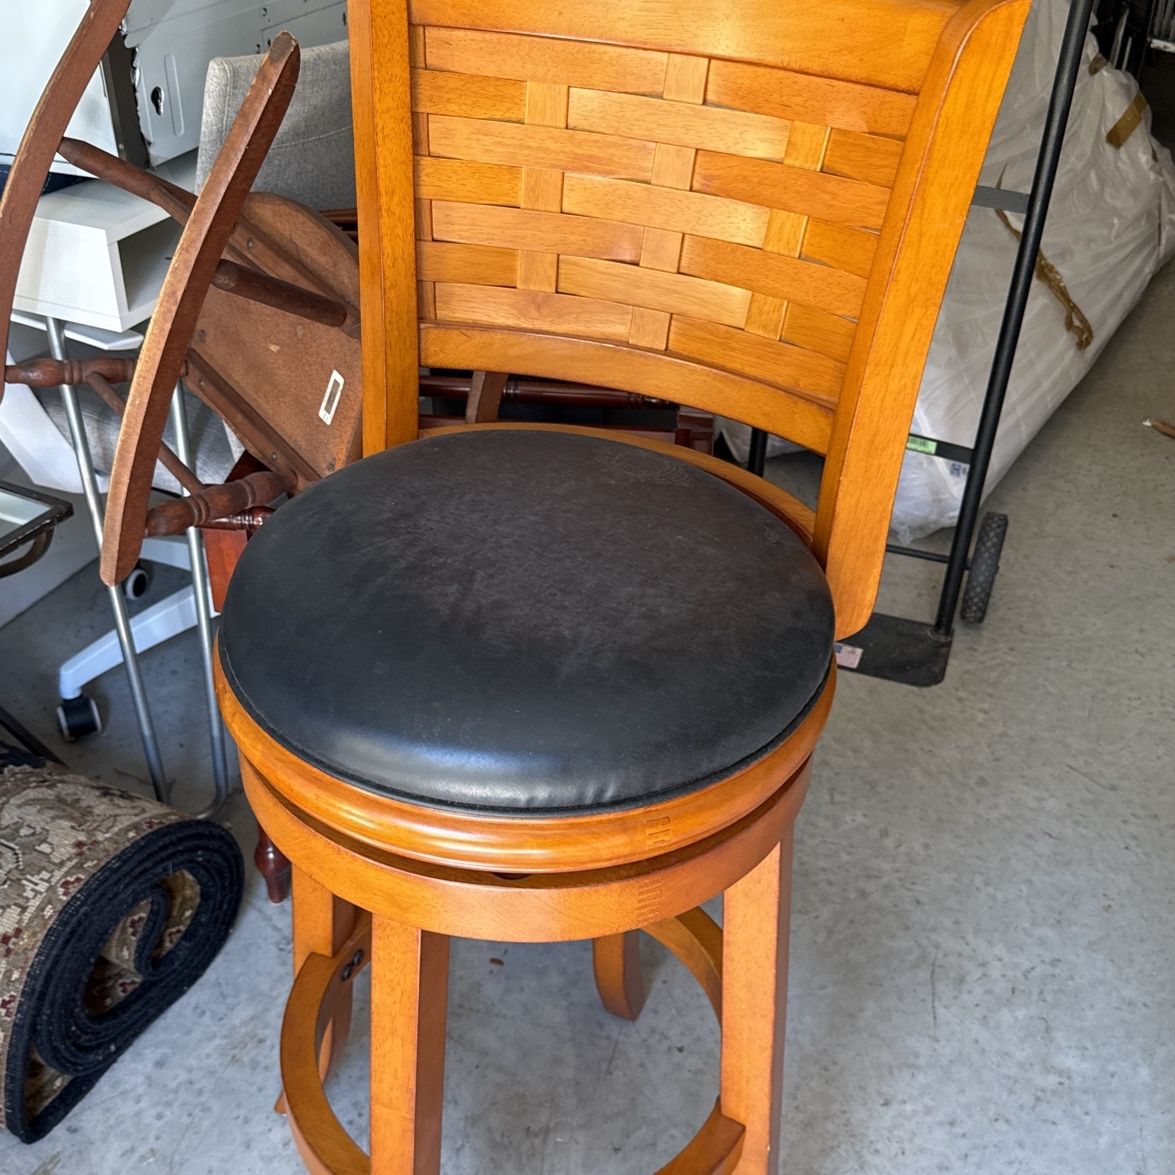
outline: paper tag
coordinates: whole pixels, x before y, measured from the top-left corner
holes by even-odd
[[[850,670],[858,668],[863,654],[863,648],[845,644],[841,642],[834,642],[834,652],[837,665]]]
[[[344,386],[344,378],[338,371],[334,370],[328,383],[319,411],[319,416],[327,425],[331,424],[341,396],[341,392]]]

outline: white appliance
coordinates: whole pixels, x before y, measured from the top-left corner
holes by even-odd
[[[213,57],[262,53],[279,30],[290,29],[304,46],[328,43],[346,37],[346,0],[133,0],[122,30],[88,87],[67,132],[139,164],[159,164],[194,149],[198,143],[204,83],[208,63]],[[51,3],[13,3],[5,14],[5,43],[11,48],[5,68],[0,71],[0,166],[10,164],[36,101],[88,5],[88,0],[55,0]],[[71,166],[58,159],[53,171],[76,174]]]

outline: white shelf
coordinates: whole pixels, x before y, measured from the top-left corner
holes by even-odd
[[[102,181],[90,180],[42,197],[29,236],[17,286],[14,309],[109,331],[125,332],[150,317],[181,227],[156,206]],[[194,151],[155,169],[165,179],[191,190],[194,184],[195,155]]]

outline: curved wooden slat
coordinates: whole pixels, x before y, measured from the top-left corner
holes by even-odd
[[[666,50],[757,62],[915,93],[922,81],[926,57],[958,4],[956,0],[827,0],[815,5],[761,4],[752,13],[732,12],[729,0],[694,0],[685,10],[679,0],[643,0],[637,5],[606,6],[597,4],[519,5],[516,0],[413,0],[410,7],[412,21],[439,28],[435,32],[509,29],[517,33],[539,34],[529,52],[540,62],[553,55],[549,38],[571,38],[570,50],[611,49],[616,55]],[[520,51],[500,43],[532,39],[505,35],[494,52],[483,51],[486,72],[507,67],[499,64],[519,57]],[[875,42],[845,30],[884,29],[885,41],[901,50],[880,53]],[[570,68],[571,52],[553,64],[552,71]],[[615,42],[615,46],[574,43],[578,41]],[[605,88],[595,76],[581,83]],[[627,60],[621,59],[624,71],[632,70]]]
[[[667,343],[670,350],[705,363],[713,370],[726,369],[809,399],[834,405],[844,378],[844,364],[815,352],[712,322],[674,316]]]
[[[480,368],[595,384],[641,394],[677,395],[681,401],[711,412],[732,417],[774,433],[784,434],[817,453],[827,451],[834,410],[827,400],[810,398],[737,373],[714,369],[681,356],[631,348],[600,341],[522,331],[424,322],[420,324],[420,355],[424,365],[458,369]]]
[[[705,148],[775,160],[783,159],[791,127],[790,121],[744,111],[689,103],[667,102],[661,99],[572,88],[569,100],[568,125],[574,128],[696,148]]]
[[[422,281],[447,283],[513,286],[517,279],[519,250],[499,247],[423,240],[417,244],[417,271]]]
[[[487,75],[525,81],[549,82],[602,90],[658,93],[665,77],[667,56],[664,52],[628,48],[624,46],[519,37],[495,31],[482,32],[468,27],[428,27],[425,31],[425,62],[432,69]],[[412,19],[428,26],[434,23],[413,4]],[[463,23],[440,20],[436,26]]]
[[[502,165],[562,169],[627,180],[648,180],[652,176],[654,143],[611,135],[543,126],[532,126],[478,119],[430,115],[428,121],[430,151],[434,155]]]
[[[750,299],[750,292],[735,285],[677,273],[587,258],[566,257],[559,260],[557,290],[589,298],[600,298],[669,313],[694,316],[741,328],[746,320]]]
[[[736,1170],[742,1153],[745,1130],[742,1125],[722,1114],[720,1105],[716,1105],[697,1134],[677,1156],[657,1171],[654,1175],[730,1175]]]
[[[521,167],[419,155],[416,160],[415,185],[417,196],[421,199],[519,207],[521,199],[522,171]]]
[[[702,908],[696,907],[676,917],[662,920],[643,928],[645,932],[672,952],[694,977],[705,992],[716,1015],[720,1018],[722,1010],[722,929]]]
[[[900,159],[902,142],[898,139],[833,129],[830,134],[822,170],[828,173],[891,188],[895,180]]]
[[[311,952],[301,964],[285,1006],[280,1039],[280,1061],[286,1113],[300,1153],[313,1175],[371,1175],[371,1160],[347,1133],[335,1115],[325,1091],[319,1072],[320,1046],[336,1000],[358,968],[347,971],[356,952],[363,952],[359,968],[366,964],[371,955],[371,918],[366,913],[359,915],[355,930],[333,957]]]
[[[37,104],[20,143],[0,197],[0,356],[6,354],[9,325],[22,257],[44,182],[63,136],[84,91],[128,11],[131,0],[92,0]]]
[[[698,192],[583,174],[569,174],[564,178],[563,211],[624,223],[689,233],[758,247],[764,239],[769,213],[763,206]]]
[[[859,311],[866,283],[857,275],[828,266],[809,263],[794,257],[701,237],[686,236],[683,242],[679,272],[736,286],[825,310],[833,314],[854,315]]]
[[[526,98],[526,83],[510,79],[491,77],[476,77],[454,72],[414,69],[412,73],[412,89],[413,107],[418,113],[444,115],[456,117],[521,122],[525,116]]]
[[[287,109],[297,79],[300,57],[297,42],[286,32],[275,37],[180,237],[145,338],[111,474],[100,569],[104,582],[119,583],[136,564],[143,536],[138,521],[146,516],[156,451],[162,435],[173,391],[182,369],[195,325],[222,254],[269,147]]]
[[[435,288],[436,313],[439,320],[451,323],[464,323],[524,330],[535,322],[541,322],[550,331],[561,334],[580,334],[593,338],[622,342],[627,340],[633,311],[631,306],[596,298],[579,297],[531,289],[440,283]]]
[[[633,262],[639,258],[644,234],[638,226],[533,209],[517,209],[488,204],[484,206],[436,200],[432,205],[432,230],[434,239],[486,246],[553,251],[568,255]]]
[[[817,212],[829,222],[874,229],[881,225],[889,197],[887,188],[802,167],[708,151],[699,151],[693,175],[692,190],[805,215]]]
[[[782,72],[776,69],[743,62],[715,60],[710,66],[707,89],[708,100],[719,104],[807,123],[825,125],[851,131],[903,136],[913,115],[915,100],[911,95],[877,87],[848,83],[832,78]]]

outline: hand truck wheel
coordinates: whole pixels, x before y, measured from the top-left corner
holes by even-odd
[[[1000,563],[1000,558],[1008,526],[1008,517],[1003,513],[990,512],[984,515],[980,525],[971,558],[967,582],[961,605],[960,616],[963,621],[970,624],[979,624],[984,621]]]

